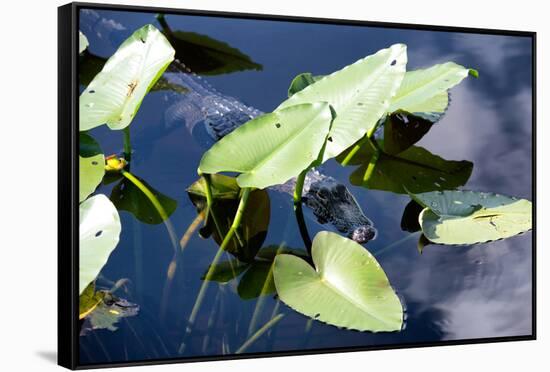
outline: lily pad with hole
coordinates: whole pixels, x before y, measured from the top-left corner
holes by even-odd
[[[88,130],[106,124],[112,129],[123,129],[130,124],[138,110],[145,96],[174,58],[175,51],[163,34],[151,25],[146,25],[133,33],[127,40],[122,43],[113,56],[108,59],[100,73],[96,75],[80,96],[79,112],[80,122],[80,131]]]
[[[79,249],[79,293],[81,294],[91,282],[95,280],[97,276],[118,244],[121,230],[120,218],[116,209],[112,202],[104,194],[101,194],[90,197],[79,205],[79,240],[80,244]]]
[[[364,247],[353,241],[331,232],[324,231],[317,234],[312,243],[312,257],[315,268],[302,259],[293,255],[282,254],[276,257],[274,268],[274,279],[277,292],[281,300],[296,311],[313,319],[339,327],[362,331],[383,332],[400,331],[403,324],[403,308],[384,271],[376,260]]]
[[[98,143],[89,135],[85,133],[80,133],[79,140],[79,202],[84,201],[89,195],[93,193],[104,177],[105,171],[105,158]]]
[[[107,60],[107,59],[96,55],[87,50],[81,54],[79,58],[79,67],[78,71],[79,75],[79,84],[84,87],[90,84],[95,77],[103,68]],[[183,85],[176,82],[171,82],[162,75],[152,87],[151,86],[150,92],[159,91],[172,91],[178,93],[184,93],[189,92],[189,89]]]
[[[439,244],[467,245],[488,242],[511,237],[532,230],[532,203],[528,200],[491,193],[458,190],[448,191],[423,193],[419,194],[411,194],[411,197],[425,208],[418,217],[424,235],[432,242]]]
[[[281,184],[298,175],[318,159],[329,132],[332,115],[328,104],[320,102],[311,104],[300,104],[260,116],[247,122],[230,133],[214,144],[202,157],[199,167],[199,172],[209,174],[224,172],[238,172],[237,183],[241,188],[250,187],[262,189],[274,185]]]
[[[323,101],[328,102],[336,112],[336,116],[332,124],[326,148],[323,157],[323,162],[338,155],[365,135],[368,131],[372,129],[389,108],[390,101],[397,91],[404,77],[407,60],[406,46],[402,44],[395,44],[390,47],[379,51],[318,80],[296,93],[280,104],[277,110],[298,104]]]

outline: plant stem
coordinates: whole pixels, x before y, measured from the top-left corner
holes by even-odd
[[[309,342],[309,338],[310,338],[314,320],[311,318],[309,318],[306,323],[304,330],[304,334],[303,348],[307,348],[307,346]]]
[[[197,229],[199,224],[204,220],[204,212],[199,212],[196,217],[189,226],[184,234],[181,239],[179,245],[180,243],[180,251],[183,251],[187,245],[191,237]]]
[[[305,178],[307,173],[309,169],[305,169],[297,178],[295,188],[293,196],[294,208],[296,218],[299,228],[300,233],[303,240],[309,256],[311,256],[311,239],[308,232],[306,224],[304,219],[302,205],[302,194]]]
[[[380,151],[377,149],[375,149],[373,154],[370,160],[364,175],[363,178],[363,184],[364,186],[368,186],[367,184],[369,180],[374,172],[375,167],[380,155]]]
[[[264,307],[270,282],[273,280],[273,274],[274,262],[272,262],[269,269],[256,303],[254,311],[249,324],[248,333],[249,338],[254,331],[260,314]],[[283,249],[283,245],[280,245],[276,251],[275,258]],[[276,314],[272,314],[272,317]]]
[[[179,255],[181,254],[187,245],[191,237],[197,229],[200,223],[204,218],[204,212],[200,212],[197,216],[191,223],[184,234],[180,242],[180,251],[176,250],[174,252],[172,260],[169,265],[167,271],[167,276],[162,295],[160,315],[161,319],[163,319],[167,308],[167,303],[170,293],[173,279],[177,268]]]
[[[161,308],[160,312],[162,317],[164,312],[165,300],[170,289],[171,281],[172,277],[176,270],[178,249],[177,248],[177,238],[173,226],[170,221],[166,212],[156,196],[150,191],[148,187],[130,172],[122,169],[121,174],[139,189],[149,200],[161,218],[166,228],[174,250],[174,256],[172,262],[169,264],[167,272],[167,281],[164,288],[163,300],[161,302]]]
[[[159,23],[163,29],[164,32],[171,35],[172,33],[172,32],[169,26],[166,21],[165,16],[165,15],[160,13],[156,15],[156,18]]]
[[[131,159],[132,154],[131,156],[132,148],[131,150],[130,131],[130,127],[128,126],[123,129],[124,138],[123,136],[124,159],[129,163],[130,163]]]
[[[371,139],[378,128],[379,126],[380,121],[378,121],[367,133],[352,149],[347,155],[341,163],[342,166],[347,166],[349,163],[360,149],[367,143],[370,143],[376,150],[376,144],[375,146]]]
[[[146,197],[150,200],[156,210],[159,214],[163,221],[169,218],[168,216],[160,203],[155,195],[136,177],[128,171],[122,169],[121,174],[135,185],[139,190],[143,192]]]
[[[407,235],[399,240],[396,241],[384,247],[377,251],[372,253],[373,257],[378,257],[390,249],[400,245],[401,244],[405,242],[414,238],[417,238],[420,233],[421,232],[416,232]]]
[[[209,283],[214,273],[216,265],[217,265],[222,255],[233,236],[235,231],[240,225],[241,219],[247,204],[251,188],[244,188],[242,196],[239,205],[232,224],[229,230],[212,261],[199,290],[197,297],[188,320],[188,324],[184,338],[191,332],[191,328],[193,327],[200,308],[204,299]],[[179,352],[181,354],[185,351],[185,338],[180,345]],[[207,203],[209,198],[207,190]],[[211,194],[210,199],[211,201]]]
[[[247,348],[249,347],[260,337],[284,317],[284,314],[279,314],[273,318],[269,321],[256,332],[247,340],[243,344],[240,348],[235,351],[235,354],[240,354],[246,351]]]
[[[209,217],[211,217],[214,223],[217,232],[220,237],[224,236],[220,228],[221,225],[219,224],[215,214],[213,206],[214,206],[214,200],[211,187],[211,180],[209,174],[205,174],[201,176],[205,179],[206,191],[205,189],[206,195],[207,209],[205,215],[205,224]]]

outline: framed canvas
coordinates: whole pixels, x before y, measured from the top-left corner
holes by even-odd
[[[58,340],[59,364],[72,369],[506,341],[535,340],[535,128],[535,32],[480,29],[96,4],[72,3],[59,8],[59,155]]]

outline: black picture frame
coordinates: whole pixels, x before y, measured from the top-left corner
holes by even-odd
[[[84,369],[222,360],[345,352],[472,344],[515,341],[536,340],[536,280],[537,264],[536,259],[537,233],[536,212],[537,208],[536,177],[536,37],[536,32],[447,26],[439,26],[405,23],[396,23],[290,16],[182,9],[74,2],[58,7],[58,337],[58,364],[69,369]],[[129,12],[160,12],[172,14],[263,20],[341,25],[352,25],[421,30],[530,37],[532,41],[532,156],[533,172],[532,176],[533,226],[532,275],[532,335],[521,336],[483,338],[358,347],[346,347],[327,349],[299,350],[284,352],[267,352],[209,357],[188,357],[86,365],[79,364],[78,275],[79,241],[78,236],[78,164],[77,160],[78,148],[78,35],[79,13],[81,9],[119,10]]]

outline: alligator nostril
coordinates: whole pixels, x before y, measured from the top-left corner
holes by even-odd
[[[368,226],[361,226],[357,228],[351,233],[351,234],[350,238],[358,243],[363,244],[371,240],[375,239],[376,235],[377,232],[375,228]]]

